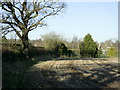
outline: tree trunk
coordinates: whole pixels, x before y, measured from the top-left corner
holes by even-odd
[[[24,35],[23,33],[22,38],[22,52],[25,57],[28,58],[28,53],[29,47],[28,34]]]

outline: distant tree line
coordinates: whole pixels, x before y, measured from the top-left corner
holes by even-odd
[[[41,38],[36,40],[29,40],[31,48],[30,47],[29,55],[39,55],[39,52],[41,56],[42,54],[42,52],[47,55],[50,54],[51,56],[53,55],[57,57],[63,57],[61,56],[70,57],[89,57],[94,58],[111,57],[117,57],[118,51],[117,53],[118,45],[119,42],[117,41],[108,40],[104,42],[99,43],[94,41],[92,37],[92,35],[88,34],[82,39],[84,40],[78,39],[78,38],[74,36],[72,40],[73,41],[68,41],[65,39],[64,39],[62,35],[57,34],[53,32],[46,34],[41,36]],[[12,45],[13,49],[17,50],[18,48],[19,45],[20,47],[20,40],[8,39],[4,37],[3,40],[3,41],[7,43],[7,45],[11,47]],[[32,48],[34,47],[42,47],[46,49],[44,50],[43,48],[42,50],[38,48]],[[12,44],[9,43],[14,43]],[[17,49],[15,49],[16,47]]]

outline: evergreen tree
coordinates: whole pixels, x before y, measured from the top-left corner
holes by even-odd
[[[83,57],[97,57],[98,52],[98,48],[96,43],[94,41],[91,35],[89,34],[87,34],[84,39],[83,42],[80,43],[80,55]]]

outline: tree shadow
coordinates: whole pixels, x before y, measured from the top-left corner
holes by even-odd
[[[117,63],[109,64],[112,65],[108,67],[107,64],[102,64],[100,67],[98,64],[98,67],[93,64],[87,65],[80,65],[82,66],[76,65],[64,65],[55,69],[49,69],[51,68],[46,69],[38,68],[32,68],[28,70],[25,74],[25,77],[23,79],[23,88],[116,88],[114,89],[119,88],[118,86],[120,75],[120,71],[117,69],[120,67],[120,63],[119,65]],[[91,67],[92,69],[88,68]]]
[[[2,62],[2,86],[3,90],[5,88],[19,88],[19,86],[21,86],[22,82],[21,84],[22,79],[24,76],[24,74],[26,71],[28,69],[32,66],[38,62],[35,62],[31,60],[27,61],[29,60],[15,60],[17,61],[12,62],[14,61],[4,62]]]
[[[37,61],[52,61],[53,60],[57,61],[64,60],[98,60],[105,61],[109,59],[103,58],[79,58],[71,57],[67,58],[69,57],[64,58],[60,58],[56,57],[58,58],[54,58],[47,56],[49,57],[39,57]]]

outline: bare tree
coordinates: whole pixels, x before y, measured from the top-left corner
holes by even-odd
[[[63,42],[63,39],[61,35],[57,34],[54,32],[50,32],[50,33],[42,35],[41,38],[43,40],[45,48],[49,49],[50,50],[54,50],[58,44],[58,43]]]
[[[2,2],[2,18],[1,22],[3,27],[2,30],[2,34],[5,35],[11,32],[15,32],[22,42],[22,51],[24,52],[28,51],[29,42],[28,39],[28,33],[33,30],[34,30],[38,27],[42,27],[46,25],[44,22],[45,19],[50,16],[54,16],[60,14],[60,13],[65,7],[65,3],[61,2],[60,2],[57,0],[39,0],[39,2],[38,2],[34,0],[33,2],[27,2],[27,0],[23,0],[23,2],[20,2],[21,1],[19,0],[19,2],[16,2],[13,0],[8,1],[10,2]]]

